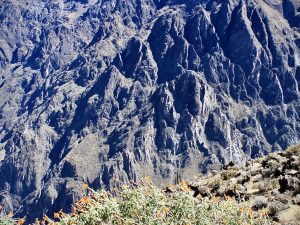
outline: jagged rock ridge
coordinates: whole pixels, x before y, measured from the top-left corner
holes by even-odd
[[[121,180],[135,180],[149,174],[156,183],[171,183],[178,174],[183,178],[188,178],[197,173],[219,168],[230,161],[239,162],[285,148],[299,140],[300,131],[299,114],[300,46],[299,23],[299,12],[300,2],[296,0],[252,0],[244,1],[222,0],[185,1],[131,0],[37,1],[29,0],[23,1],[5,0],[0,7],[0,88],[0,139],[0,189],[7,190],[10,200],[9,207],[20,208],[19,215],[29,214],[31,218],[42,214],[40,207],[51,212],[69,205],[80,195],[82,182],[88,182],[94,188],[110,188],[113,176]]]

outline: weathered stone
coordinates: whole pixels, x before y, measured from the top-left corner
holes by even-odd
[[[300,216],[300,206],[294,205],[292,205],[287,209],[281,212],[279,215],[280,222],[283,224],[289,224],[294,225],[299,224]]]
[[[273,201],[269,203],[267,208],[268,210],[268,214],[273,217],[274,217],[278,214],[277,213],[282,211],[288,207],[281,202],[277,201]]]
[[[248,176],[246,171],[240,171],[240,173],[238,177],[237,178],[237,183],[242,184],[243,184],[249,181],[250,180],[250,176]]]
[[[256,196],[253,201],[252,208],[255,210],[257,210],[265,208],[268,206],[268,199],[264,196]]]
[[[300,205],[300,194],[297,194],[293,199],[293,203],[299,205]]]

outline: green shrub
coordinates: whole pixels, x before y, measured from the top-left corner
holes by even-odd
[[[226,199],[217,198],[207,199],[209,198],[193,197],[192,193],[188,186],[185,182],[180,183],[173,193],[167,193],[153,185],[147,178],[143,185],[123,185],[112,194],[103,190],[96,192],[89,188],[87,195],[74,204],[73,213],[67,214],[61,212],[55,213],[56,222],[45,216],[43,220],[46,224],[69,225],[97,225],[106,224],[127,225],[131,224],[150,225],[163,225],[172,224],[181,225],[194,224],[201,225],[230,224],[234,225],[243,224],[255,224],[259,225],[268,224],[272,224],[271,220],[269,219],[265,210],[258,212],[254,212],[245,204],[238,203],[228,196]]]
[[[21,220],[18,221],[9,217],[7,217],[1,218],[0,216],[0,225],[16,225],[16,224],[20,225],[24,224],[25,221]]]

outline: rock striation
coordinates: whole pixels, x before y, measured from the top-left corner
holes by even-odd
[[[82,194],[81,185],[85,181],[95,188],[111,188],[113,177],[123,180],[136,180],[147,175],[158,184],[173,182],[176,177],[191,178],[198,173],[219,169],[228,162],[241,163],[250,158],[257,158],[270,152],[282,150],[299,141],[300,133],[300,106],[299,97],[300,65],[299,0],[200,0],[61,0],[25,1],[4,0],[0,7],[0,189],[8,193],[7,207],[18,211],[18,216],[27,215],[32,219],[45,213],[51,213],[69,205]]]

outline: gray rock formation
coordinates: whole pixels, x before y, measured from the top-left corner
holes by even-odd
[[[82,194],[81,184],[85,181],[94,188],[112,188],[112,177],[122,180],[137,180],[148,174],[158,185],[173,182],[176,177],[191,178],[197,173],[217,169],[230,161],[237,163],[285,148],[300,140],[300,103],[299,99],[300,77],[300,35],[299,0],[125,0],[27,0],[21,1],[3,0],[0,7],[0,189],[8,192],[11,203],[6,205],[18,210],[18,216],[28,215],[29,219],[64,208],[69,208],[70,204]]]
[[[246,206],[241,205],[247,203],[255,212],[266,208],[269,218],[281,224],[299,224],[300,206],[300,145],[289,148],[286,152],[272,153],[265,157],[250,161],[243,165],[230,165],[224,167],[222,171],[215,174],[211,173],[207,176],[202,176],[189,184],[192,191],[193,196],[199,198],[213,198],[211,197],[223,198],[227,196],[234,198],[239,203],[241,208]],[[175,192],[174,188],[169,187],[165,190],[168,192]],[[175,189],[180,189],[179,184]]]

